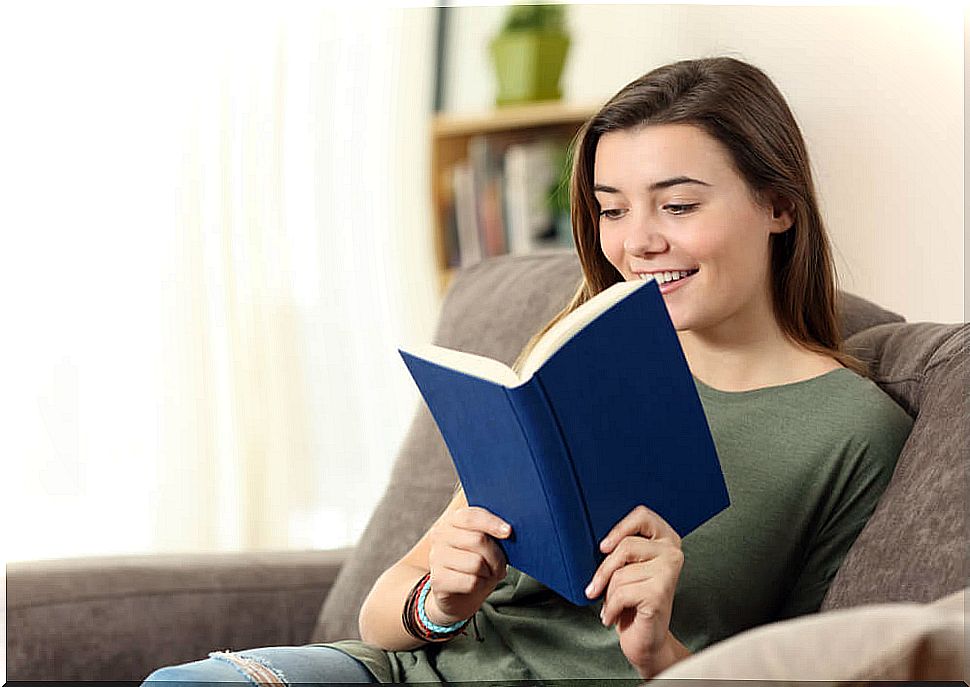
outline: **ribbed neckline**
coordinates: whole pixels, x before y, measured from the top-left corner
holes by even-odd
[[[856,374],[846,367],[840,367],[810,378],[789,383],[741,391],[723,391],[707,385],[694,375],[692,377],[699,392],[722,398],[746,398],[758,395],[763,395],[786,391],[824,381],[839,373]]]

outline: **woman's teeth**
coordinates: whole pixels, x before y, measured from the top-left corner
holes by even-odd
[[[699,270],[690,270],[688,271],[664,272],[653,273],[652,275],[644,273],[639,276],[642,281],[649,276],[653,276],[659,285],[669,282],[674,281],[697,272]]]

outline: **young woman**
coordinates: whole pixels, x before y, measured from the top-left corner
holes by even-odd
[[[817,610],[847,551],[872,512],[890,478],[912,419],[867,377],[864,364],[843,351],[836,310],[835,272],[801,133],[782,95],[762,70],[730,57],[679,61],[654,70],[626,86],[584,125],[576,139],[571,180],[572,224],[584,278],[571,303],[531,339],[514,365],[517,369],[536,340],[561,317],[612,284],[650,274],[657,279],[707,414],[733,505],[682,540],[663,519],[644,505],[633,509],[600,544],[606,557],[586,590],[592,605],[576,607],[507,563],[496,541],[511,534],[497,515],[468,504],[459,486],[451,503],[418,543],[376,581],[359,614],[362,640],[211,654],[209,659],[155,671],[150,680],[212,681],[238,679],[241,672],[257,681],[424,682],[576,678],[629,678],[634,685],[709,645],[751,627]]]

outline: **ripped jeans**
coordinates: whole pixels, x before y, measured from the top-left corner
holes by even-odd
[[[237,651],[215,651],[208,654],[209,658],[193,662],[159,668],[150,674],[142,684],[148,687],[163,687],[156,682],[196,687],[203,687],[209,683],[235,683],[247,686],[317,684],[377,683],[376,678],[364,665],[351,656],[335,648],[315,645],[300,646],[276,646]]]

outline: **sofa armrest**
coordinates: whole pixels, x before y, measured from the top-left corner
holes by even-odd
[[[781,685],[820,682],[830,686],[935,681],[966,682],[970,677],[965,632],[969,587],[930,603],[899,602],[863,605],[805,615],[772,623],[748,630],[709,646],[657,675],[648,685],[659,687],[687,684],[723,683]]]
[[[157,667],[205,658],[211,650],[308,643],[318,612],[351,548],[337,550],[96,557],[8,563],[7,568],[7,680],[141,680]]]

